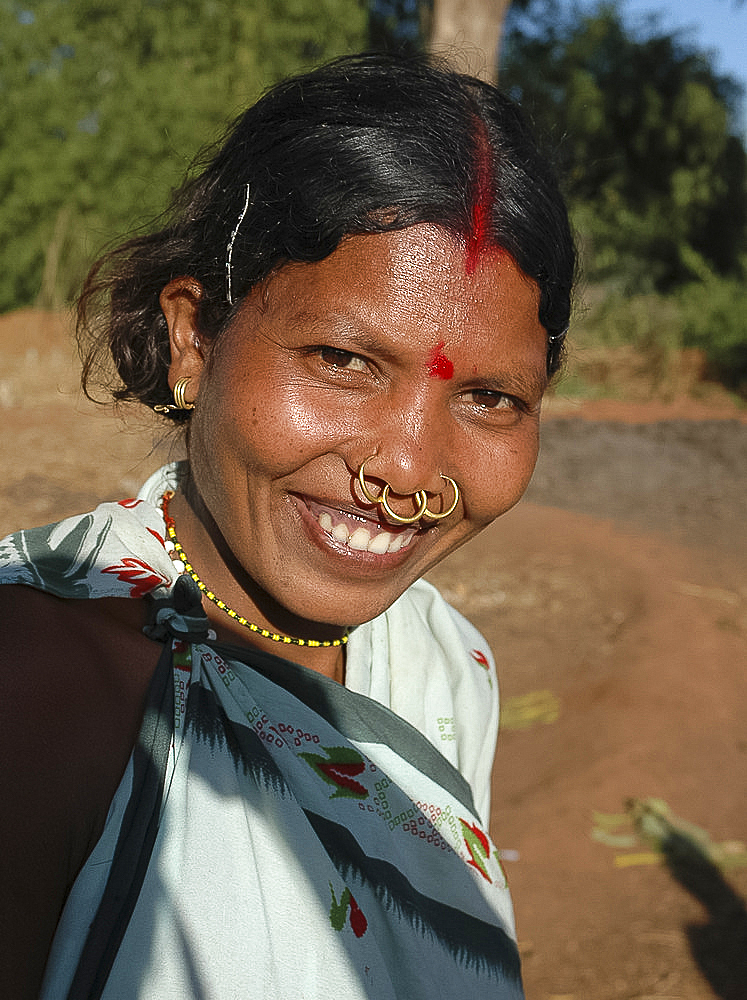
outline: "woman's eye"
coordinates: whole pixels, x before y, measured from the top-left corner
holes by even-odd
[[[521,402],[516,397],[492,390],[472,390],[466,394],[467,401],[474,403],[483,408],[491,410],[519,410],[523,409]]]
[[[325,365],[338,369],[349,371],[365,371],[367,367],[366,361],[358,355],[351,352],[346,351],[329,347],[323,347],[318,349],[319,356]]]

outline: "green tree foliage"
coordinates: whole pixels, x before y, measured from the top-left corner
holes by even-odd
[[[747,243],[747,161],[742,141],[736,136],[734,118],[741,92],[737,84],[716,74],[707,57],[688,46],[677,35],[656,33],[637,37],[627,30],[615,5],[602,5],[590,13],[562,15],[557,1],[534,4],[535,20],[513,18],[507,41],[501,82],[523,102],[546,132],[559,141],[568,193],[585,255],[587,276],[629,291],[667,290],[710,274],[739,276]]]
[[[708,363],[708,375],[747,398],[747,284],[744,279],[724,278],[711,275],[698,282],[692,282],[678,289],[675,300],[680,309],[682,342],[684,346],[698,347],[704,354]]]
[[[103,0],[0,0],[0,311],[39,300],[51,306],[73,293],[93,253],[105,242],[147,220],[162,208],[196,152],[267,86],[291,72],[365,45],[368,11],[360,0]]]
[[[426,47],[432,11],[432,4],[415,0],[373,0],[370,7],[369,36],[370,47],[377,51],[390,51],[406,53],[422,52]]]

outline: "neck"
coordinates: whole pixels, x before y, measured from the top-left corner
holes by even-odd
[[[179,541],[201,581],[220,601],[253,624],[272,633],[320,642],[339,641],[346,633],[345,627],[312,622],[294,615],[264,592],[238,563],[193,484],[189,483],[169,501],[168,509]],[[219,641],[253,647],[293,661],[343,684],[345,670],[345,645],[302,645],[277,642],[239,623],[212,601],[203,596],[203,607]]]

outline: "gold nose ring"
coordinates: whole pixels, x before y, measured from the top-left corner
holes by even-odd
[[[360,466],[358,472],[358,478],[363,496],[372,504],[377,505],[380,501],[380,495],[375,495],[370,492],[365,481],[365,474],[364,469],[366,459]]]
[[[449,477],[441,474],[441,478],[451,485],[454,493],[453,501],[448,508],[439,513],[433,512],[426,507],[422,516],[427,517],[431,519],[438,520],[442,519],[450,515],[456,508],[459,501],[459,489],[455,481]]]
[[[361,465],[358,472],[358,479],[364,498],[373,504],[381,506],[389,518],[399,524],[410,524],[420,520],[427,508],[428,498],[424,490],[406,496],[413,496],[419,505],[415,515],[408,517],[404,517],[396,513],[389,504],[390,485],[386,482],[380,494],[376,495],[371,493],[365,481],[365,460]]]
[[[425,491],[418,491],[413,494],[405,495],[414,497],[419,502],[419,508],[413,516],[405,517],[397,514],[390,506],[388,500],[390,489],[390,485],[386,483],[379,497],[377,502],[384,510],[389,518],[397,523],[406,524],[411,524],[421,519],[427,510],[428,497]]]
[[[451,485],[454,492],[454,499],[450,506],[439,514],[428,510],[428,499],[426,491],[420,490],[412,494],[406,495],[414,497],[418,504],[418,511],[410,517],[404,517],[396,513],[390,506],[389,499],[391,488],[386,482],[380,494],[376,495],[371,493],[365,481],[365,460],[358,469],[358,479],[363,495],[370,503],[381,506],[389,518],[397,523],[404,524],[414,523],[424,517],[435,520],[439,520],[448,516],[455,510],[459,500],[459,489],[455,481],[449,477],[442,475],[441,478]]]

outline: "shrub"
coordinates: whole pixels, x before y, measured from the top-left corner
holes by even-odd
[[[709,276],[706,280],[684,286],[676,294],[680,312],[682,344],[702,349],[707,360],[707,375],[747,398],[747,281]]]

